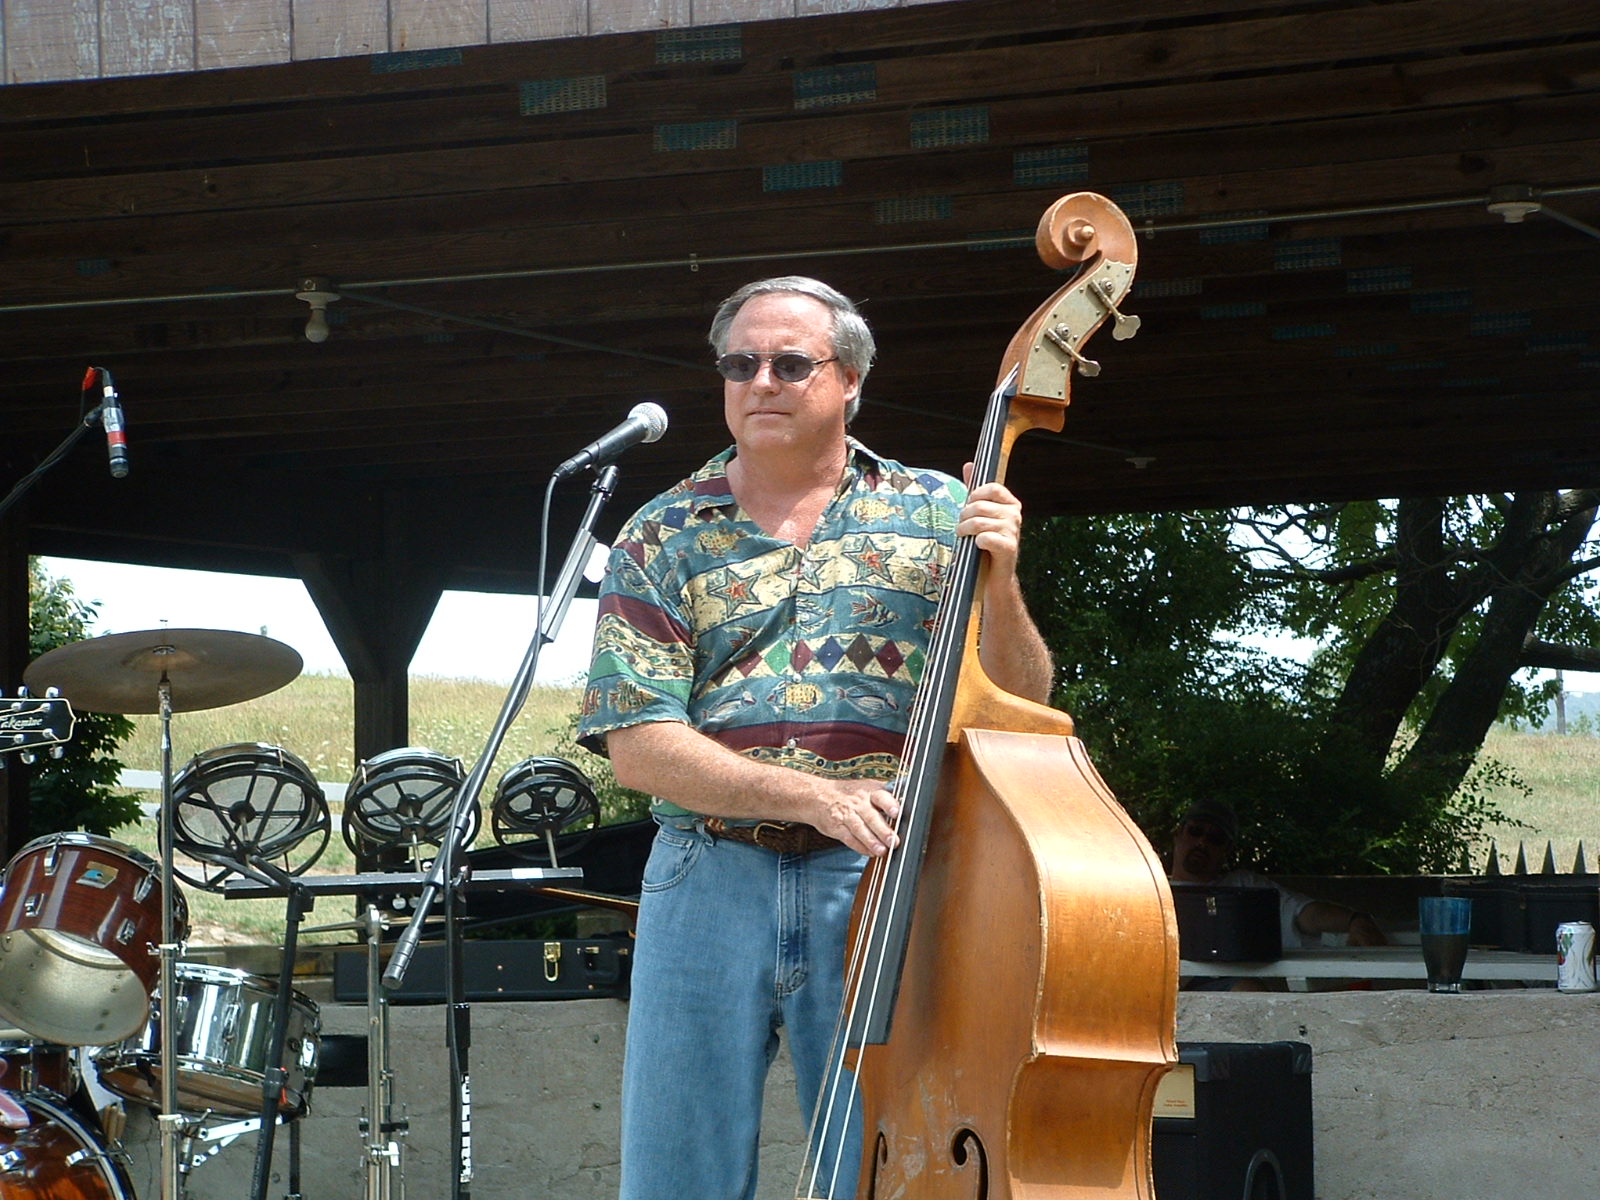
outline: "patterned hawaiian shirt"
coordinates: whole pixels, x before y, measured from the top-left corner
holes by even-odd
[[[851,438],[849,465],[809,544],[803,548],[766,534],[734,501],[726,473],[732,447],[639,511],[619,534],[601,592],[593,661],[580,715],[579,742],[602,753],[606,732],[660,720],[686,723],[745,756],[830,777],[894,777],[967,490],[958,479],[881,458]],[[685,810],[658,799],[653,807],[659,815],[682,815]]]

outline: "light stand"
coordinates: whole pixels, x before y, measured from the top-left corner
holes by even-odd
[[[381,983],[391,989],[400,987],[434,903],[444,894],[444,923],[447,946],[447,1044],[451,1070],[451,1138],[457,1159],[452,1178],[452,1198],[466,1200],[472,1176],[470,1129],[467,1120],[470,1113],[470,1011],[464,997],[463,956],[457,911],[458,893],[469,869],[464,852],[477,821],[474,815],[488,773],[511,724],[527,699],[543,645],[554,640],[597,542],[592,532],[601,510],[614,492],[618,468],[611,464],[598,471],[589,502],[550,597],[554,603],[534,635],[480,757],[457,795],[451,825],[417,901],[411,920],[396,943]]]

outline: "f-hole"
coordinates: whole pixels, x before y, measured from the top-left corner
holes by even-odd
[[[962,1170],[976,1169],[975,1188],[972,1194],[975,1200],[986,1200],[990,1193],[989,1176],[986,1150],[982,1139],[973,1129],[964,1127],[956,1132],[951,1141],[950,1152],[951,1161]]]

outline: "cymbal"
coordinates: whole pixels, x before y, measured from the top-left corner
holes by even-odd
[[[303,663],[297,650],[266,636],[235,631],[196,629],[161,629],[96,637],[55,648],[36,659],[24,670],[24,683],[37,696],[53,686],[79,710],[124,714],[160,712],[160,681],[164,675],[170,683],[172,712],[193,711],[226,706],[264,695],[288,684],[300,673]]]

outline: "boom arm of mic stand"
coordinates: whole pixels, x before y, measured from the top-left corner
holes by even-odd
[[[0,516],[4,515],[18,500],[38,482],[41,477],[75,445],[98,420],[103,405],[85,414],[75,428],[32,470],[15,484],[11,490],[0,502]]]
[[[592,533],[601,511],[613,495],[618,472],[614,463],[601,470],[591,488],[590,500],[550,597],[553,603],[530,644],[486,744],[485,750],[464,782],[453,810],[451,826],[418,895],[411,919],[396,942],[381,983],[390,990],[400,987],[422,936],[423,927],[448,878],[457,848],[464,844],[472,828],[471,808],[480,796],[487,775],[510,726],[526,701],[543,645],[554,640],[597,542]]]

